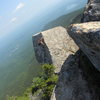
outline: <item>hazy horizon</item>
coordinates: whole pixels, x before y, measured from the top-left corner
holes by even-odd
[[[51,1],[43,0],[15,0],[17,1],[11,0],[6,0],[8,1],[4,0],[2,1],[0,0],[0,36],[5,35],[16,28],[17,27],[23,24],[31,19],[34,19],[34,21],[41,19],[41,17],[45,15],[46,16],[47,14],[52,12],[56,10],[57,11],[59,11],[60,6],[64,6],[65,6],[64,8],[63,12],[61,13],[63,14],[67,12],[72,10],[73,8],[77,8],[82,4],[84,5],[87,0],[80,1],[76,0],[71,1],[67,0],[49,0]],[[66,6],[65,5],[68,3],[71,6]],[[77,2],[79,3],[74,3]]]
[[[6,96],[7,94],[12,95],[17,95],[22,94],[25,89],[30,85],[33,78],[35,76],[39,73],[41,69],[40,68],[38,63],[35,58],[34,50],[32,42],[32,35],[43,30],[44,26],[48,23],[65,14],[67,14],[84,7],[87,1],[88,0],[81,0],[83,1],[77,0],[72,0],[74,1],[68,0],[22,0],[0,0],[0,99]],[[74,12],[75,16],[77,15]]]

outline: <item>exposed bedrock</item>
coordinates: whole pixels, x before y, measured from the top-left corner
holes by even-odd
[[[100,75],[99,71],[95,69],[91,63],[84,54],[80,51],[79,51],[74,54],[76,55],[69,55],[68,59],[67,57],[62,67],[62,69],[60,73],[59,79],[54,92],[51,98],[51,100],[100,100],[100,95],[99,97],[100,91],[100,84],[99,79],[100,81]]]
[[[96,68],[100,71],[100,22],[90,22],[86,23],[80,24],[75,24],[71,25],[68,29],[68,32],[73,39],[74,39],[76,43],[80,48],[87,56]]]
[[[100,78],[100,74],[98,70],[96,69],[95,68],[88,59],[81,51],[77,51],[78,49],[78,48],[72,39],[73,38],[70,38],[65,28],[61,27],[55,27],[55,28],[39,33],[33,36],[33,44],[35,52],[36,57],[38,61],[39,62],[43,64],[46,63],[53,64],[57,67],[56,68],[55,72],[57,73],[60,72],[59,79],[51,97],[51,100],[100,100],[100,95],[99,97],[100,91],[100,81],[99,83]],[[87,32],[87,30],[84,31]],[[86,39],[85,40],[86,42]]]
[[[66,29],[62,27],[58,27],[39,33],[33,36],[33,44],[35,52],[36,58],[41,64],[47,63],[52,64],[54,64],[56,68],[55,72],[57,73],[60,72],[59,77],[59,79],[52,94],[51,99],[52,100],[100,100],[100,22],[89,22],[92,21],[100,21],[100,0],[89,0],[84,12],[83,19],[82,17],[82,22],[86,22],[88,23],[78,24],[71,25],[66,31]],[[79,46],[80,50],[78,48]],[[75,44],[74,42],[75,40]]]
[[[82,22],[86,22],[95,21],[100,21],[100,0],[89,0],[88,4],[87,4],[83,15]]]
[[[76,29],[76,25],[75,28],[73,28],[75,26],[70,26],[69,31],[70,36],[74,39],[76,43],[82,50],[79,51],[73,55],[71,55],[67,58],[66,58],[65,62],[62,67],[57,85],[55,89],[55,91],[53,91],[53,96],[52,94],[51,100],[100,100],[100,63],[100,43],[99,39],[100,33],[100,24],[97,22],[91,23],[90,24],[86,23],[84,25],[80,24],[78,28],[77,26],[77,33],[71,32]],[[84,12],[82,20],[82,22],[99,21],[100,21],[100,0],[89,0]],[[85,31],[82,33],[80,32]],[[82,27],[83,25],[85,27]],[[94,66],[95,64],[95,68]],[[77,25],[78,26],[78,23]],[[80,33],[82,34],[79,34]]]
[[[55,71],[56,73],[60,72],[62,66],[64,62],[69,55],[74,53],[78,50],[78,46],[76,46],[76,44],[74,42],[69,36],[65,28],[58,26],[60,27],[56,27],[52,29],[50,29],[46,31],[33,35],[33,44],[36,57],[37,61],[42,64],[46,63],[50,64],[54,64],[55,68],[56,66]]]

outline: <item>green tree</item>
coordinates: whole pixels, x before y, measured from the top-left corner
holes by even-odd
[[[55,86],[58,79],[58,76],[54,74],[54,66],[52,65],[45,64],[42,66],[43,72],[40,77],[35,78],[33,79],[32,92],[33,94],[37,92],[37,91],[41,89],[41,90],[43,94],[41,99],[44,100],[50,100],[50,97],[52,93],[54,86]]]

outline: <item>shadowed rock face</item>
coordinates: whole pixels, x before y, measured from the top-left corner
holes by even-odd
[[[100,75],[99,71],[95,69],[91,63],[83,53],[84,52],[79,51],[77,52],[73,55],[69,55],[68,59],[67,57],[62,67],[62,70],[61,70],[58,82],[53,95],[52,94],[51,100],[100,100],[100,95],[99,97],[100,91],[100,84],[99,79],[100,81]]]
[[[78,45],[82,51],[75,52],[77,51],[77,46],[69,36],[64,28],[60,27],[54,28],[52,29],[41,33],[41,35],[44,39],[45,44],[48,49],[46,49],[50,52],[46,52],[50,54],[50,59],[51,59],[53,64],[57,66],[58,66],[60,72],[59,79],[51,97],[51,100],[100,100],[100,75],[100,67],[99,63],[100,59],[100,34],[100,22],[92,22],[90,23],[78,24],[70,26],[68,30],[70,35],[75,41]],[[100,4],[100,0],[89,0],[88,4],[85,10],[84,15],[82,19],[82,22],[96,21],[100,20],[99,13],[100,9],[99,2]],[[36,55],[37,57],[38,55],[38,45],[36,45],[36,41],[39,39],[38,36],[40,34],[33,36],[33,43]],[[35,37],[37,37],[37,38],[35,42],[34,40]],[[41,60],[41,52],[39,57],[40,57]],[[45,52],[42,54],[45,55]],[[46,61],[44,60],[43,59],[44,62],[43,63]],[[42,57],[45,58],[45,56]],[[94,64],[95,66],[95,67],[93,66]],[[43,51],[45,50],[44,48]],[[38,58],[37,59],[39,62]],[[60,70],[61,68],[61,72]]]
[[[55,68],[56,66],[55,72],[58,73],[60,71],[61,67],[63,64],[66,58],[67,57],[71,54],[72,54],[78,50],[78,48],[74,42],[69,36],[65,28],[61,27],[55,27],[55,28],[39,33],[33,36],[33,44],[35,52],[36,58],[38,62],[43,64],[45,63],[54,64]],[[42,40],[44,41],[41,41],[41,39],[42,37],[43,38]]]
[[[69,33],[70,35],[75,41],[78,45],[83,51],[84,52],[78,51],[81,53],[79,54],[71,55],[68,57],[63,65],[62,69],[60,73],[59,79],[56,87],[51,98],[51,100],[100,100],[100,67],[99,63],[100,59],[100,23],[96,22],[98,23],[85,23],[83,26],[82,24],[78,25],[75,26],[75,25],[69,27]],[[89,0],[83,15],[82,22],[99,21],[100,21],[100,0]],[[93,66],[94,64],[95,66],[95,67]],[[85,53],[86,55],[83,54]],[[88,55],[88,59],[87,57]],[[91,59],[91,63],[90,61]],[[70,33],[71,32],[73,33]],[[75,32],[77,33],[74,33]]]
[[[84,13],[82,20],[82,22],[86,22],[95,21],[100,21],[100,0],[89,0],[89,2],[86,7]]]
[[[87,0],[91,3],[100,3],[100,0]]]
[[[47,63],[48,64],[52,64],[52,61],[49,49],[48,48],[48,47],[44,41],[42,33],[37,33],[39,34],[34,35],[32,39],[33,39],[33,44],[36,58],[38,62],[42,64]]]
[[[95,67],[100,71],[100,22],[87,22],[89,23],[77,24],[71,25],[68,30],[68,31],[70,35],[75,41],[80,48],[88,57]]]
[[[88,81],[86,80],[84,75],[83,74],[83,70],[80,68],[78,68],[83,66],[81,65],[80,67],[80,51],[79,51],[74,55],[70,55],[65,61],[62,67],[62,69],[60,75],[59,80],[56,87],[55,92],[55,98],[57,99],[50,99],[53,100],[100,100],[98,99],[100,98],[96,99],[97,97],[95,93],[96,92],[91,92],[92,88],[91,88],[88,86],[92,83],[88,84]],[[88,70],[87,72],[89,72]]]

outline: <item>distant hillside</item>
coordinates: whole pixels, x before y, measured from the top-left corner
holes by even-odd
[[[83,8],[81,9],[80,9],[76,11],[69,13],[60,17],[55,20],[52,21],[44,26],[43,31],[57,26],[61,26],[66,27],[70,24],[78,22],[80,22],[83,12],[84,8]]]

